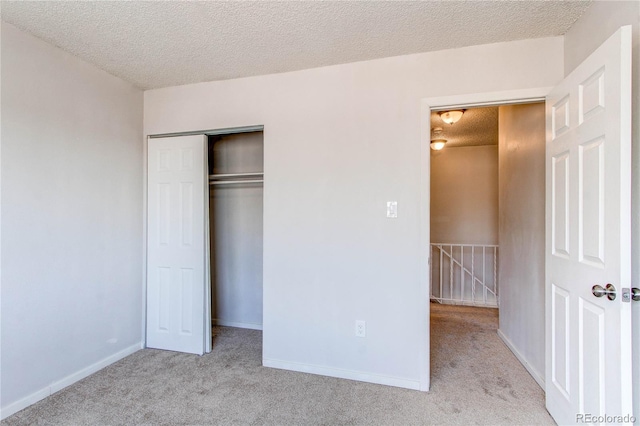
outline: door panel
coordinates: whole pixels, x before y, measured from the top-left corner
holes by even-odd
[[[600,268],[604,267],[604,160],[604,138],[599,137],[578,146],[579,179],[578,183],[579,243],[579,261]]]
[[[566,399],[570,399],[570,360],[569,355],[571,351],[568,336],[570,336],[569,307],[569,293],[552,283],[552,323],[555,325],[552,328],[552,375],[552,383]]]
[[[147,347],[199,354],[204,353],[206,332],[205,319],[206,286],[208,285],[207,230],[208,211],[207,204],[207,154],[206,136],[191,136],[149,139],[148,148],[148,227],[147,250]]]
[[[546,260],[547,352],[546,394],[548,410],[559,424],[577,424],[579,414],[616,416],[632,415],[631,362],[631,307],[621,299],[621,289],[630,287],[630,197],[631,166],[630,159],[631,135],[631,27],[623,27],[606,42],[549,94],[547,101],[547,228]],[[613,300],[592,294],[593,285],[605,287],[609,282],[616,287],[617,297]]]
[[[551,189],[552,187],[552,212],[553,254],[557,256],[569,258],[569,231],[568,227],[569,221],[569,152],[563,152],[558,155],[554,156],[552,160],[553,164]]]
[[[579,388],[581,393],[579,399],[581,401],[580,412],[584,413],[587,406],[590,413],[602,413],[604,405],[605,385],[604,375],[605,371],[604,360],[605,342],[604,338],[605,334],[604,326],[605,310],[586,299],[579,298],[579,353],[582,358],[579,363],[580,369],[578,376],[581,381]]]

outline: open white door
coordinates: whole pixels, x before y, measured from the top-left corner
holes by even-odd
[[[207,137],[202,135],[162,138],[150,138],[148,142],[148,202],[147,257],[147,347],[199,354],[204,354],[207,340],[205,322],[206,286],[208,286],[208,231]]]
[[[630,244],[631,158],[631,27],[622,27],[549,94],[547,100],[546,209],[546,408],[559,424],[608,422],[612,419],[588,420],[586,416],[630,416],[632,411],[631,338],[631,308],[627,292],[631,282]],[[615,299],[600,291],[591,289],[596,285],[606,288],[608,283],[615,287]],[[622,418],[614,418],[613,422],[619,423]]]

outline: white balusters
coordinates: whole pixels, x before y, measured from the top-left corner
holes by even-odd
[[[498,245],[485,245],[432,243],[431,248],[431,299],[441,303],[491,307],[498,307],[499,302],[497,277]]]

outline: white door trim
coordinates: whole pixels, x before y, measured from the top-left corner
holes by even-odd
[[[420,279],[421,291],[420,295],[422,302],[420,310],[420,332],[421,339],[419,343],[421,364],[419,368],[420,374],[420,390],[429,391],[430,381],[430,303],[429,296],[430,280],[428,264],[425,260],[429,259],[430,253],[430,141],[431,134],[430,115],[432,110],[439,110],[464,107],[465,108],[498,105],[540,102],[544,102],[552,87],[535,88],[455,95],[451,96],[430,97],[421,99],[421,109],[420,113],[421,121],[420,179],[421,183],[420,208],[420,256],[423,260],[420,265]]]
[[[146,137],[150,138],[158,138],[182,136],[199,135],[211,136],[220,135],[227,135],[243,133],[257,132],[264,131],[264,125],[255,125],[251,126],[246,126],[225,128],[204,130],[187,131],[166,133],[158,134],[151,134]]]
[[[546,87],[490,92],[476,93],[446,96],[423,98],[422,105],[428,107],[432,110],[440,110],[456,108],[465,108],[526,103],[541,102],[545,101],[546,96],[553,87]]]

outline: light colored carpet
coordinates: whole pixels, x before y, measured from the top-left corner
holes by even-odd
[[[456,307],[432,304],[432,387],[429,393],[261,367],[261,331],[218,327],[212,354],[203,357],[150,349],[142,350],[57,393],[6,419],[3,424],[12,425],[54,424],[58,425],[157,424],[212,424],[327,425],[350,424],[385,425],[456,424],[554,424],[545,409],[543,392],[496,334],[498,310],[466,307]]]

